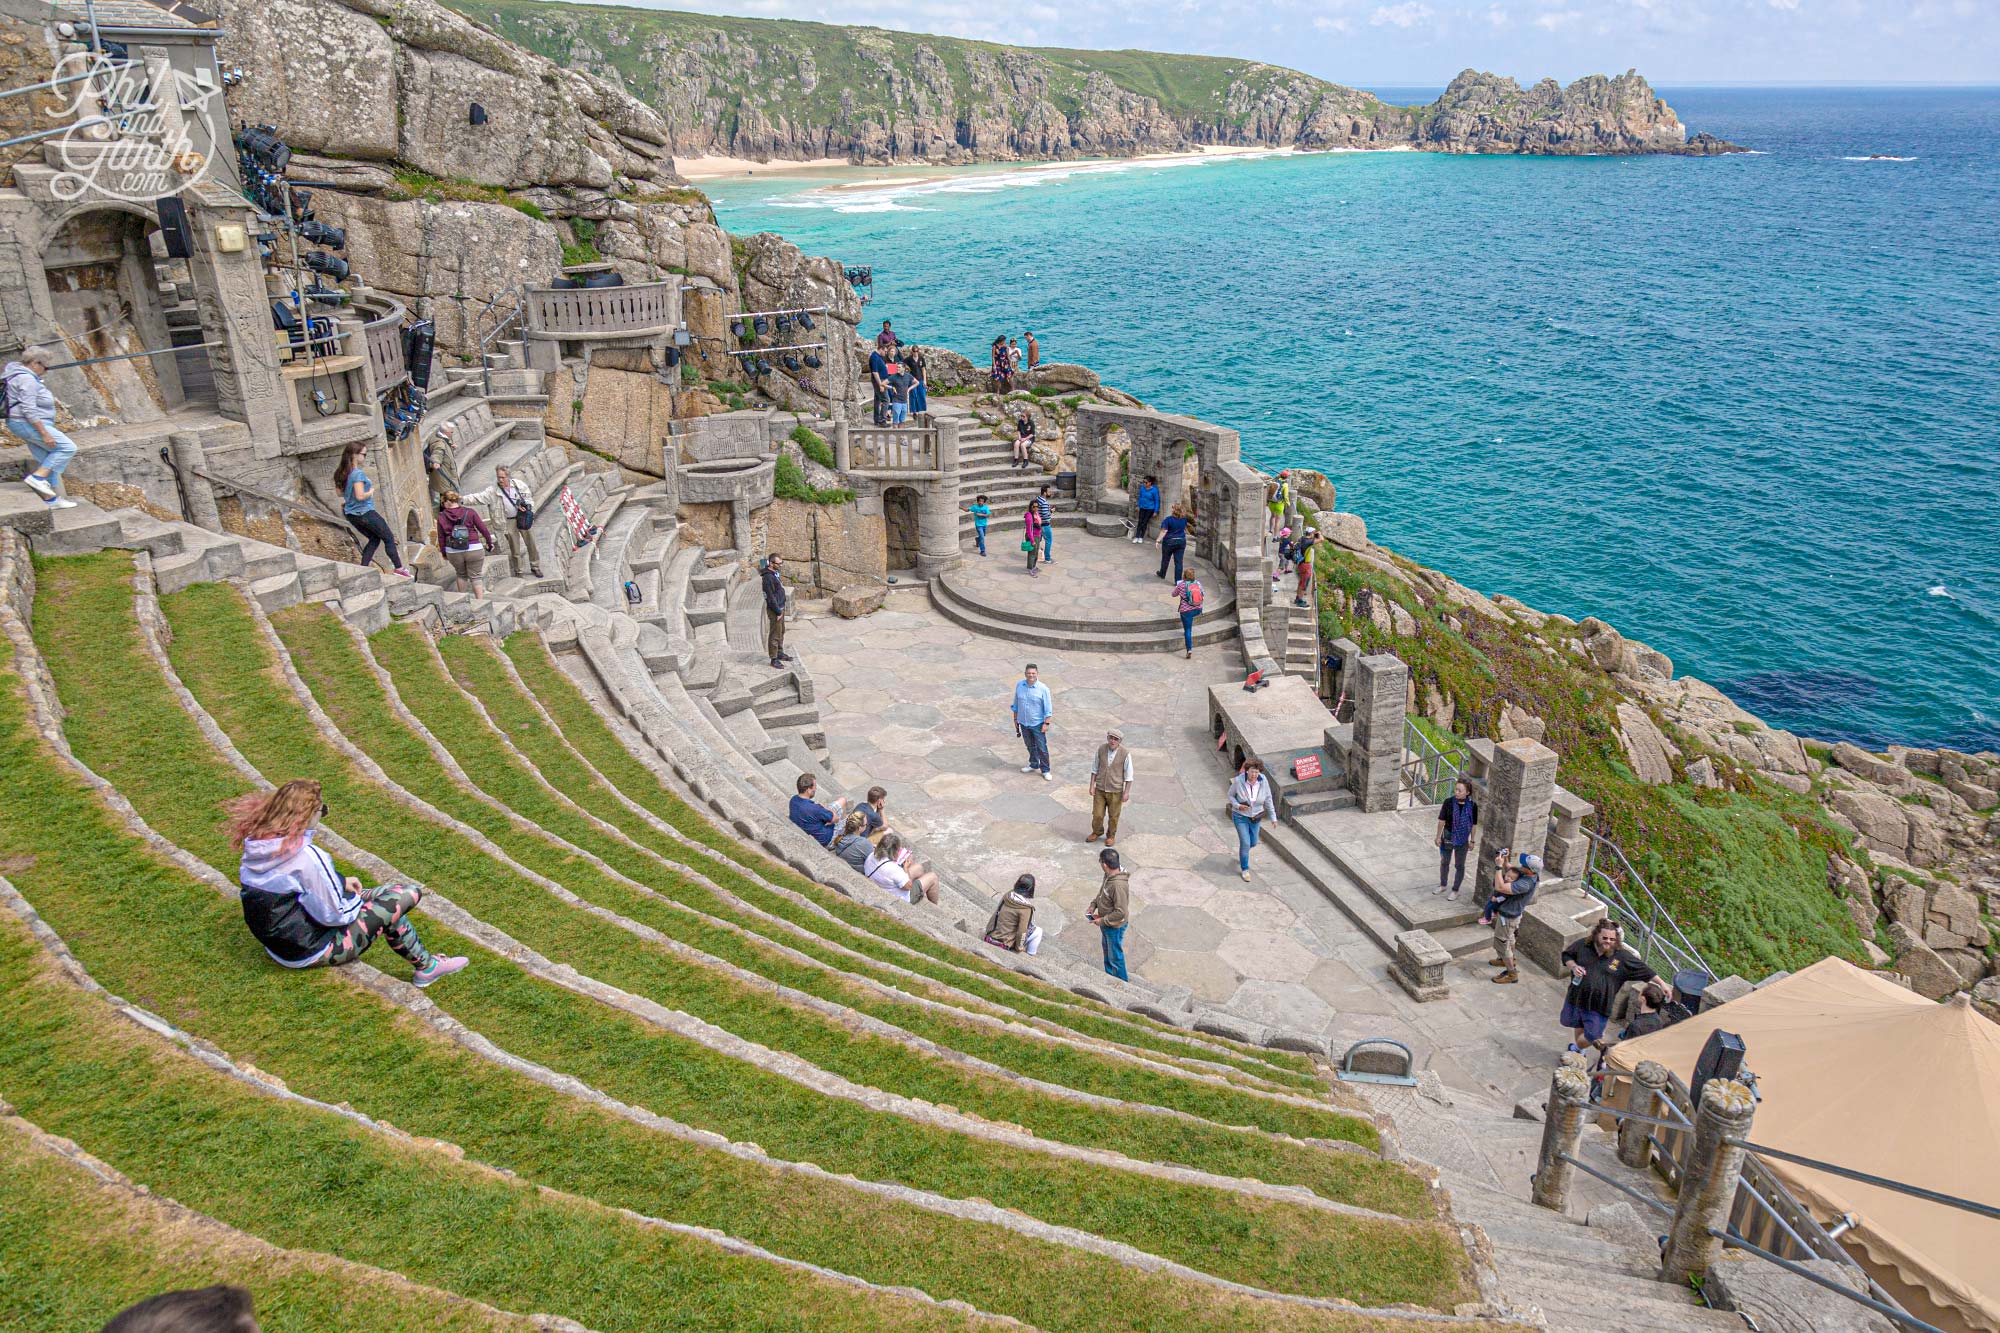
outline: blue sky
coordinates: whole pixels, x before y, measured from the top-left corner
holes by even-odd
[[[1349,84],[1440,85],[1466,66],[1494,70],[1527,80],[1637,69],[1658,84],[1848,82],[1877,83],[2000,83],[2000,0],[1004,0],[986,6],[958,0],[914,0],[882,5],[858,5],[840,0],[679,0],[650,7],[883,26],[1031,45],[1148,49],[1241,56],[1270,61]]]

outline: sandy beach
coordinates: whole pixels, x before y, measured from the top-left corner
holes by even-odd
[[[676,157],[675,170],[689,181],[804,172],[818,174],[891,170],[948,171],[976,167],[998,170],[1024,170],[1069,168],[1085,162],[1171,162],[1216,157],[1286,155],[1295,151],[1290,148],[1206,145],[1184,151],[1141,154],[1126,158],[1110,158],[976,162],[950,165],[924,162],[855,163],[841,157],[800,160],[775,159],[767,162],[724,156]],[[910,176],[886,179],[874,178],[836,188],[873,188],[887,185],[916,183],[929,177]]]

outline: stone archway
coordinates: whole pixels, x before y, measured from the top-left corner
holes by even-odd
[[[892,486],[885,491],[883,497],[884,528],[887,547],[887,568],[891,571],[915,569],[918,565],[921,548],[918,494],[913,488],[906,486]]]
[[[179,310],[178,296],[190,289],[185,263],[166,259],[155,222],[142,213],[108,206],[70,214],[50,235],[40,257],[56,330],[71,359],[86,360],[172,346],[176,324],[191,325],[199,342],[199,316]],[[124,422],[156,420],[188,401],[177,356],[156,356],[104,362],[77,371],[98,402],[73,405],[79,415],[107,415]],[[174,324],[163,291],[174,294]]]

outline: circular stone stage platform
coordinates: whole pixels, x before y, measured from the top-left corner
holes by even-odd
[[[1150,542],[1136,545],[1125,538],[1092,537],[1072,527],[1056,529],[1054,561],[1040,563],[1037,577],[1027,574],[1018,523],[1004,529],[996,523],[988,536],[988,557],[967,546],[962,565],[930,582],[931,602],[944,617],[975,632],[1024,644],[1102,652],[1179,652],[1183,639],[1170,577],[1158,579],[1159,549]],[[1235,594],[1228,582],[1208,563],[1189,558],[1185,571],[1204,585],[1205,609],[1194,625],[1197,646],[1222,642],[1236,635]]]

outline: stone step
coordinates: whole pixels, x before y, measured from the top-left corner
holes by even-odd
[[[974,632],[1017,643],[1083,651],[1157,653],[1182,651],[1183,639],[1177,622],[1171,631],[1145,630],[1131,632],[1103,630],[1088,631],[1038,627],[994,618],[982,610],[966,606],[941,588],[941,581],[933,580],[930,585],[932,605],[947,619]],[[1193,638],[1197,647],[1228,641],[1238,634],[1235,618],[1204,615],[1197,623]]]
[[[304,599],[305,595],[295,570],[252,581],[248,590],[250,596],[265,613],[271,613],[295,604]]]
[[[35,548],[39,554],[54,556],[88,554],[118,544],[123,533],[118,518],[93,505],[79,502],[74,508],[52,510],[23,486],[19,492],[41,509],[52,523],[36,541]]]
[[[690,585],[696,593],[707,593],[726,589],[734,576],[735,570],[731,567],[707,567],[691,574]]]
[[[978,598],[971,589],[979,576],[971,570],[952,570],[933,581],[956,604],[994,620],[1044,630],[1071,630],[1089,633],[1114,631],[1122,633],[1171,633],[1178,642],[1180,635],[1179,615],[1171,611],[1143,617],[1122,617],[1114,622],[1036,615],[1032,610],[991,605]],[[1196,620],[1197,642],[1202,624],[1212,617],[1234,617],[1235,594],[1225,587],[1208,593],[1203,614]],[[1171,584],[1159,583],[1160,601],[1172,605],[1170,594]],[[994,542],[989,532],[989,551]]]
[[[68,511],[51,510],[45,501],[24,486],[17,483],[0,484],[0,528],[9,528],[38,539],[54,530],[54,520],[57,514]]]
[[[697,629],[703,626],[721,624],[726,620],[727,610],[722,590],[718,588],[707,591],[692,591],[687,604],[687,619],[689,624]]]
[[[340,616],[364,635],[371,635],[387,627],[391,621],[390,604],[386,590],[380,588],[357,593],[341,599],[339,603]]]
[[[777,700],[786,705],[799,698],[800,678],[795,670],[788,668],[769,673],[750,687],[752,695],[759,700],[760,708],[766,701]]]
[[[1276,854],[1307,880],[1319,894],[1334,906],[1386,955],[1394,956],[1394,937],[1405,928],[1387,913],[1344,871],[1301,835],[1297,827],[1288,821],[1282,821],[1275,826],[1267,825],[1261,836]]]
[[[814,706],[794,704],[768,709],[760,704],[753,709],[767,730],[786,728],[800,729],[819,726],[819,712]]]
[[[1356,803],[1353,792],[1345,790],[1308,792],[1297,795],[1284,794],[1280,796],[1280,805],[1282,813],[1289,817],[1298,818],[1307,815],[1354,808]]]

